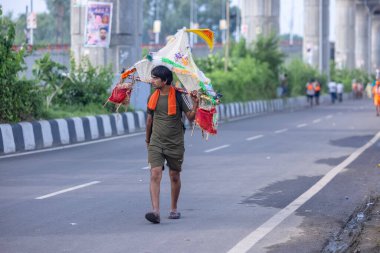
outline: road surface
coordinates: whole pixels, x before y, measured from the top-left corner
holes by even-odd
[[[131,252],[153,253],[168,252],[320,252],[330,237],[337,233],[356,207],[362,204],[372,194],[379,194],[380,169],[376,166],[380,161],[380,118],[376,116],[370,99],[331,105],[326,105],[294,111],[268,114],[221,124],[218,135],[205,142],[197,129],[191,137],[189,128],[186,133],[186,151],[182,179],[182,189],[179,205],[183,217],[179,220],[167,220],[170,203],[170,187],[168,175],[164,173],[161,191],[161,224],[155,225],[146,221],[143,214],[150,210],[149,175],[144,132],[117,139],[64,149],[0,158],[0,252],[9,253],[26,252],[30,253],[75,252],[88,253]]]

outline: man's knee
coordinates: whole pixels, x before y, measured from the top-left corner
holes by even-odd
[[[170,176],[171,180],[173,183],[177,183],[180,182],[180,172],[178,171],[170,170]]]
[[[152,168],[151,171],[151,180],[153,181],[160,182],[160,181],[162,177],[162,168],[160,167],[155,167],[157,168]]]

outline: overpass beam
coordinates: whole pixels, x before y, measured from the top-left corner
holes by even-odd
[[[371,60],[372,64],[371,65],[371,70],[373,74],[377,68],[378,70],[380,67],[380,56],[379,58],[380,52],[380,15],[373,15],[372,18],[372,29],[371,33],[372,41],[372,45],[371,50],[372,48]]]
[[[355,67],[364,70],[369,71],[370,62],[369,53],[370,33],[370,15],[369,11],[367,7],[364,3],[358,3],[356,6],[356,12],[355,23],[356,21],[355,28],[356,35],[355,48]]]
[[[303,55],[304,61],[308,63],[312,66],[319,69],[321,73],[325,73],[328,74],[329,70],[330,47],[329,44],[329,0],[305,0],[304,3],[305,14],[304,25],[304,36]]]
[[[241,8],[242,14],[242,27],[245,27],[243,34],[248,44],[256,40],[259,35],[267,36],[273,33],[278,36],[280,30],[279,28],[280,6],[280,0],[243,0]]]
[[[335,59],[338,68],[342,68],[355,69],[355,15],[356,7],[355,0],[336,0],[336,11],[335,15],[336,35],[336,42],[335,49],[336,55]]]

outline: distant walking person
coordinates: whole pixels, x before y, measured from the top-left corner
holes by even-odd
[[[376,116],[380,116],[380,81],[376,81],[376,83],[374,87],[373,88],[373,97],[374,103],[376,110]]]
[[[171,71],[165,66],[156,66],[151,70],[152,82],[155,92],[148,98],[147,112],[146,135],[146,140],[148,151],[148,160],[150,167],[150,192],[153,211],[146,213],[145,218],[152,223],[160,223],[160,185],[164,168],[164,162],[166,161],[169,168],[169,173],[171,185],[171,208],[168,219],[179,219],[181,216],[177,209],[177,204],[179,197],[181,186],[180,171],[181,173],[185,149],[184,146],[184,130],[182,120],[181,122],[182,111],[184,112],[189,121],[193,121],[195,117],[199,102],[196,92],[191,92],[192,108],[190,101],[188,101],[185,95],[177,92],[172,85],[173,75]]]
[[[337,86],[337,93],[338,101],[341,102],[343,101],[343,97],[344,87],[342,83],[338,83]]]
[[[331,103],[334,104],[337,97],[337,86],[335,82],[334,81],[330,81],[332,82],[329,82],[328,87],[331,98]]]
[[[307,101],[310,105],[312,108],[313,104],[313,98],[315,94],[314,87],[314,81],[312,78],[306,85],[306,91]]]
[[[316,105],[319,105],[319,99],[320,95],[321,87],[320,83],[316,80],[313,85],[314,85],[314,88],[315,94],[314,94]]]

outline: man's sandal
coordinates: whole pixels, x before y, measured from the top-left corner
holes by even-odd
[[[172,219],[180,219],[181,215],[181,213],[179,212],[172,212],[174,211],[170,212],[169,217],[167,218]]]
[[[149,221],[155,224],[161,223],[160,222],[160,218],[159,214],[158,214],[154,212],[149,212],[145,214],[145,218]]]

